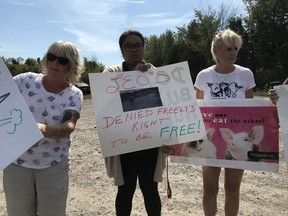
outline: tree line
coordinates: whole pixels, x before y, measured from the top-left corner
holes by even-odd
[[[241,35],[243,40],[243,44],[238,56],[237,64],[250,68],[254,74],[256,82],[257,88],[267,90],[271,81],[279,81],[283,82],[288,76],[286,71],[288,67],[288,0],[242,0],[246,7],[246,11],[245,15],[238,15],[237,8],[234,8],[230,5],[222,5],[219,10],[214,10],[208,7],[207,11],[203,11],[196,9],[194,11],[195,18],[186,25],[176,28],[176,31],[167,30],[159,36],[152,35],[145,38],[146,49],[145,54],[145,60],[158,67],[183,61],[188,61],[192,79],[194,81],[199,71],[213,64],[212,57],[210,52],[211,42],[216,32],[229,28]],[[41,72],[41,62],[40,58],[35,59],[29,58],[25,60],[20,57],[16,59],[12,58],[6,59],[2,57],[11,72],[13,76],[28,71]],[[90,59],[84,58],[85,72],[81,77],[81,81],[89,83],[88,73],[103,72],[105,66],[97,61],[97,58],[93,57]]]
[[[241,35],[243,40],[243,45],[239,52],[238,58],[236,63],[249,68],[253,71],[255,77],[257,88],[267,90],[270,82],[278,80],[282,82],[288,77],[287,69],[288,65],[288,0],[243,0],[246,7],[246,16],[235,16],[235,9],[223,4],[218,11],[210,9],[206,11],[194,10],[195,18],[189,24],[182,27],[178,27],[176,32],[169,30],[159,36],[153,35],[147,38],[147,43],[145,59],[157,66],[166,65],[183,61],[188,61],[192,79],[194,81],[199,71],[213,64],[210,49],[212,40],[216,32],[229,28]]]
[[[41,73],[42,71],[42,63],[40,58],[35,59],[31,58],[27,58],[25,61],[23,58],[19,57],[15,59],[16,58],[6,58],[2,57],[3,60],[13,76],[29,71],[37,73]],[[92,57],[91,59],[84,57],[83,59],[83,63],[85,67],[85,71],[81,75],[80,82],[84,82],[89,84],[89,73],[102,72],[105,68],[104,64],[98,62],[96,57]]]

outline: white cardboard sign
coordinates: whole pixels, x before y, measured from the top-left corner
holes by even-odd
[[[30,147],[36,143],[43,138],[42,134],[39,130],[35,120],[11,75],[11,74],[2,59],[0,59],[0,141],[0,149],[1,147],[0,155],[0,171],[2,170],[12,162]]]
[[[288,171],[288,114],[287,110],[288,106],[288,85],[279,85],[281,86],[276,86],[274,87],[279,97],[277,104],[278,115],[280,123],[281,133],[282,138],[284,147],[284,153],[287,169]]]
[[[97,127],[103,156],[106,157],[156,147],[163,145],[170,145],[193,140],[201,139],[206,133],[202,117],[195,95],[194,89],[187,62],[184,62],[157,68],[151,69],[143,73],[139,71],[120,72],[112,73],[97,73],[89,74],[90,84],[92,92],[92,97],[96,118]]]

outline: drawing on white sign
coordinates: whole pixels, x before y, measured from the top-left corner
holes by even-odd
[[[0,103],[4,101],[10,94],[11,93],[7,93],[1,96],[0,97]]]
[[[10,116],[12,117],[3,118],[5,119],[0,119],[0,127],[6,125],[11,125],[11,130],[5,132],[9,134],[14,134],[16,130],[16,128],[20,123],[21,125],[22,119],[22,111],[18,109],[12,109],[10,112]],[[1,96],[0,97],[0,103],[2,103],[10,94],[11,93],[7,93]]]
[[[10,112],[10,116],[12,116],[7,118],[1,119],[0,120],[0,127],[5,125],[9,125],[10,126],[11,124],[11,130],[5,132],[9,134],[14,134],[16,130],[16,127],[21,124],[22,120],[22,111],[18,109],[12,109]]]

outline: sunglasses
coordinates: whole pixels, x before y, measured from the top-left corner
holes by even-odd
[[[63,57],[57,57],[56,55],[49,53],[47,55],[47,59],[52,62],[56,60],[57,58],[57,62],[62,65],[66,65],[70,62],[69,61],[67,58]]]

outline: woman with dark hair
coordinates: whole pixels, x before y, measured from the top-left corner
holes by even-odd
[[[170,153],[170,147],[164,146],[160,148],[154,148],[105,158],[106,167],[108,176],[114,178],[115,185],[118,186],[118,190],[115,204],[117,216],[128,216],[131,214],[132,206],[132,202],[137,183],[137,178],[139,179],[139,183],[144,199],[146,211],[149,216],[161,216],[161,202],[158,190],[158,182],[162,181],[162,175],[165,164],[166,153]],[[154,67],[152,64],[144,62],[144,37],[139,31],[130,30],[123,33],[122,34],[119,39],[119,44],[124,60],[122,63],[107,68],[102,72],[118,72],[138,70],[144,72]]]
[[[33,115],[44,138],[34,145],[19,157],[3,171],[3,185],[6,199],[8,216],[62,216],[66,215],[66,204],[68,192],[69,174],[69,151],[71,143],[70,135],[75,129],[76,123],[80,116],[80,111],[83,100],[83,95],[81,91],[73,85],[79,78],[84,69],[80,61],[78,50],[74,44],[64,41],[55,41],[48,49],[43,59],[43,73],[28,72],[15,76],[14,79]]]

